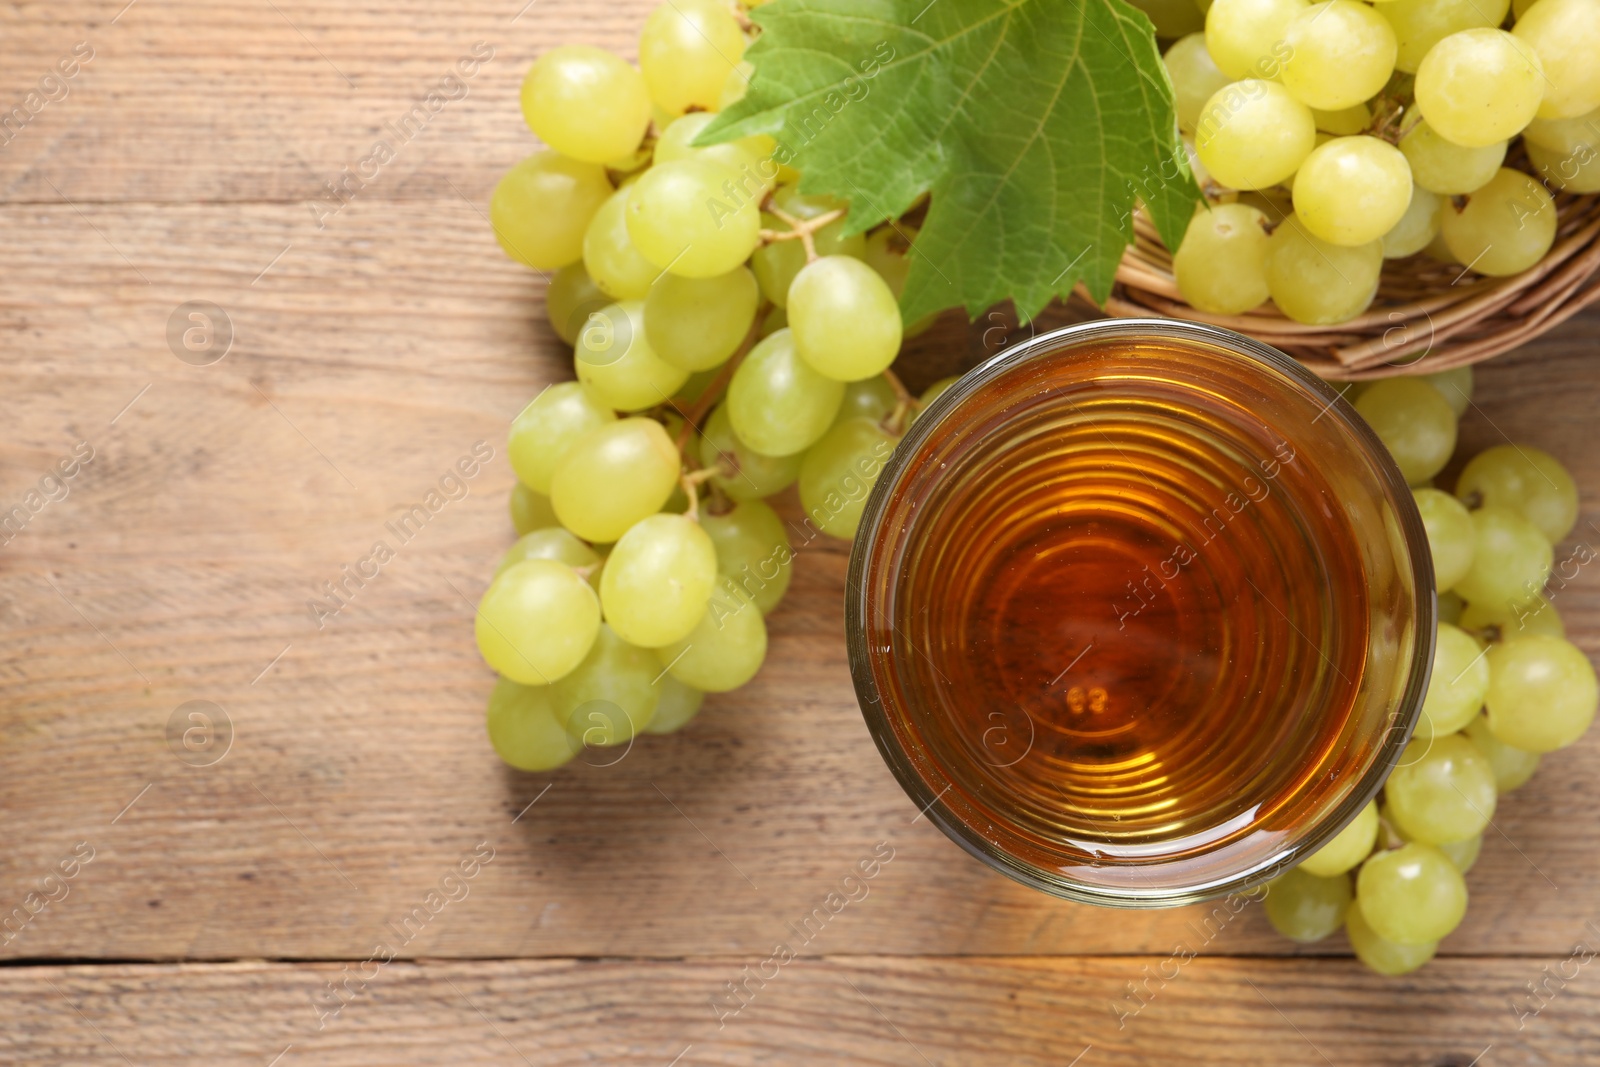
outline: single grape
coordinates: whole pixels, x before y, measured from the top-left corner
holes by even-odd
[[[1436,373],[1424,375],[1420,378],[1440,391],[1445,397],[1458,417],[1464,415],[1471,402],[1474,385],[1474,373],[1471,364]]]
[[[1600,0],[1540,0],[1519,17],[1512,32],[1538,55],[1544,77],[1543,98],[1537,112],[1542,119],[1557,119],[1576,117],[1600,107],[1600,65],[1595,62],[1600,52]]]
[[[1278,77],[1289,49],[1286,40],[1287,31],[1292,20],[1309,6],[1306,0],[1214,0],[1206,15],[1205,34],[1207,49],[1219,69],[1231,79],[1270,79]]]
[[[756,279],[749,269],[741,265],[726,275],[703,279],[692,279],[670,274],[662,276],[652,287],[644,305],[644,325],[649,344],[662,359],[691,373],[718,367],[734,354],[747,336],[754,321],[760,296]]]
[[[758,249],[752,257],[751,265],[767,299],[780,309],[787,307],[790,289],[796,276],[808,265],[803,242],[797,239],[772,241]],[[813,233],[813,242],[819,257],[840,255],[862,258],[867,254],[867,238],[863,235],[843,236],[848,220],[842,217]],[[832,198],[800,195],[794,186],[780,186],[772,198],[774,206],[792,217],[806,222],[845,206]],[[779,233],[792,232],[790,225],[774,214],[762,213],[761,227]]]
[[[1370,110],[1365,103],[1358,103],[1348,107],[1330,111],[1313,108],[1313,115],[1318,130],[1338,136],[1351,136],[1367,132],[1372,123],[1372,118]]]
[[[479,603],[475,620],[476,641],[485,662],[499,673],[525,685],[547,685],[573,670],[589,651],[600,622],[600,605],[592,588],[567,565],[546,559],[523,561],[495,576]]]
[[[897,358],[902,338],[902,323],[898,304],[886,281],[861,260],[846,256],[827,256],[808,264],[796,277],[790,288],[787,311],[796,351],[817,373],[846,383],[880,375]]]
[[[697,522],[682,515],[658,514],[637,522],[617,542],[607,560],[602,577],[600,597],[606,620],[625,642],[647,648],[658,648],[679,640],[695,629],[706,609],[717,580],[717,558],[713,542]]]
[[[1203,110],[1196,132],[1196,150],[1207,171],[1221,184],[1236,189],[1259,189],[1277,184],[1292,176],[1316,144],[1315,122],[1308,107],[1293,98],[1281,84],[1259,79],[1248,79],[1229,86],[1215,94]]]
[[[885,375],[881,374],[874,377],[852,382],[847,384],[835,425],[850,418],[865,418],[879,423],[894,411],[898,403],[898,397],[893,386]]]
[[[1444,468],[1454,450],[1457,438],[1457,418],[1449,403],[1436,389],[1414,378],[1396,377],[1373,383],[1362,395],[1355,406],[1390,452],[1408,483],[1415,485],[1427,481]]]
[[[1270,235],[1266,274],[1273,302],[1287,317],[1305,324],[1329,324],[1343,322],[1360,314],[1369,306],[1376,293],[1383,260],[1381,241],[1357,247],[1336,246],[1309,233],[1293,214]]]
[[[1414,490],[1413,494],[1427,534],[1434,566],[1436,589],[1442,592],[1451,590],[1470,570],[1475,546],[1475,533],[1469,512],[1458,500],[1440,490],[1429,488]]]
[[[513,527],[519,536],[546,527],[558,525],[559,521],[547,495],[538,493],[519,482],[510,491],[509,510]]]
[[[1526,146],[1530,162],[1538,173],[1554,187],[1573,193],[1591,193],[1600,191],[1600,151],[1590,146],[1582,146],[1566,154],[1529,142]]]
[[[1529,445],[1504,444],[1492,447],[1474,457],[1461,472],[1455,494],[1470,507],[1489,505],[1512,509],[1534,524],[1552,544],[1561,542],[1574,527],[1578,514],[1578,492],[1572,476],[1560,462],[1548,453]]]
[[[780,330],[758,344],[737,369],[729,385],[726,403],[732,428],[740,440],[766,456],[789,456],[801,452],[817,441],[833,422],[843,398],[844,383],[819,374],[797,354],[791,329]]]
[[[1369,5],[1350,0],[1326,0],[1301,10],[1288,24],[1285,35],[1289,53],[1282,61],[1281,81],[1291,94],[1307,106],[1328,111],[1358,106],[1375,95],[1385,86],[1394,70],[1397,52],[1396,35],[1388,22]]]
[[[1183,298],[1198,310],[1220,314],[1240,314],[1259,306],[1269,298],[1266,271],[1268,240],[1265,217],[1259,209],[1243,204],[1223,204],[1197,209],[1173,260],[1176,283]]]
[[[686,685],[708,692],[726,692],[746,684],[759,669],[766,656],[767,633],[762,614],[729,578],[721,578],[701,619],[686,636],[657,650],[658,661],[670,675]]]
[[[581,260],[563,268],[555,274],[546,290],[546,316],[551,326],[569,347],[575,344],[579,332],[590,315],[614,301],[593,282]]]
[[[616,415],[598,394],[580,382],[564,382],[547,387],[512,420],[508,441],[508,459],[520,482],[537,493],[549,495],[554,472],[568,454],[573,444],[591,430],[616,421]]]
[[[1522,172],[1503,167],[1491,181],[1466,198],[1464,208],[1448,202],[1441,213],[1441,234],[1455,256],[1477,273],[1492,276],[1505,276],[1519,273],[1537,264],[1554,243],[1558,221],[1554,200],[1540,182]]]
[[[1204,32],[1197,32],[1182,37],[1167,49],[1163,60],[1174,87],[1176,109],[1180,129],[1186,133],[1193,133],[1203,108],[1210,98],[1232,81],[1213,61],[1207,48]]]
[[[1370,855],[1376,842],[1379,829],[1378,807],[1376,801],[1370,801],[1351,822],[1324,846],[1301,862],[1298,869],[1318,878],[1331,878],[1342,875],[1356,867]]]
[[[1581,650],[1561,638],[1539,635],[1519,637],[1490,647],[1488,655],[1491,681],[1486,700],[1489,728],[1497,740],[1528,753],[1544,753],[1566,747],[1581,737],[1593,721],[1600,698],[1595,670]]]
[[[1398,222],[1381,237],[1384,259],[1398,259],[1408,257],[1424,250],[1438,235],[1440,227],[1440,210],[1442,202],[1440,196],[1413,184],[1408,206]]]
[[[1383,939],[1373,932],[1363,916],[1359,897],[1347,910],[1345,925],[1347,936],[1358,959],[1371,970],[1381,975],[1398,976],[1414,971],[1432,959],[1437,949],[1437,941],[1413,945],[1400,944]]]
[[[1530,780],[1541,762],[1541,754],[1520,750],[1499,740],[1493,733],[1487,715],[1479,715],[1472,720],[1463,732],[1488,762],[1493,773],[1497,791],[1502,794],[1511,792]]]
[[[1264,901],[1266,914],[1273,927],[1284,937],[1303,943],[1319,941],[1340,929],[1352,899],[1350,879],[1342,873],[1335,877],[1319,877],[1300,869],[1293,869],[1271,882]]]
[[[555,716],[572,738],[588,747],[609,747],[626,744],[654,721],[662,690],[655,681],[660,671],[653,652],[625,642],[609,624],[602,624],[589,654],[575,670],[551,687],[551,701]]]
[[[1506,154],[1507,141],[1501,140],[1479,147],[1466,147],[1452,143],[1441,136],[1422,120],[1400,139],[1399,148],[1410,166],[1415,185],[1442,196],[1463,195],[1471,193],[1488,184],[1498,173]]]
[[[799,453],[778,458],[761,454],[743,443],[734,432],[728,413],[728,403],[718,405],[704,426],[697,451],[702,466],[719,470],[712,481],[725,495],[737,502],[760,500],[782,491],[798,478],[801,460]]]
[[[764,615],[772,612],[786,592],[792,579],[794,555],[784,523],[766,502],[754,500],[740,503],[723,514],[703,513],[700,522],[716,548],[719,574],[735,583],[740,594],[749,598]]]
[[[1164,38],[1179,37],[1200,30],[1204,24],[1204,17],[1191,0],[1132,0],[1134,6],[1147,13],[1155,27],[1157,35]]]
[[[495,577],[518,563],[531,559],[544,559],[556,561],[575,569],[594,568],[587,579],[595,586],[601,558],[590,546],[557,525],[532,531],[520,537],[502,557],[495,570]]]
[[[1549,578],[1553,564],[1553,548],[1537,527],[1516,512],[1504,507],[1484,506],[1473,511],[1474,541],[1473,564],[1466,576],[1456,583],[1455,590],[1470,604],[1496,609],[1529,603],[1541,592]]]
[[[1437,847],[1412,841],[1394,850],[1377,853],[1364,863],[1357,878],[1357,900],[1365,925],[1381,939],[1403,945],[1424,946],[1441,939],[1457,927],[1466,912],[1467,892],[1462,875]]]
[[[897,223],[879,229],[868,237],[862,257],[886,282],[898,302],[902,298],[911,268],[910,250],[917,234],[916,228]],[[934,312],[904,327],[904,337],[914,338],[926,332],[938,319],[940,313]]]
[[[719,108],[724,85],[743,57],[746,40],[728,5],[714,0],[669,0],[656,8],[647,19],[640,38],[640,64],[650,97],[664,112],[675,117],[693,108],[708,111]]]
[[[641,74],[616,55],[587,45],[566,45],[549,50],[532,65],[521,86],[521,108],[528,125],[548,146],[573,159],[602,164],[626,157],[637,149],[650,122],[650,98]]]
[[[549,686],[524,686],[506,678],[499,678],[489,698],[486,713],[487,733],[492,746],[503,762],[518,770],[537,773],[553,770],[570,761],[578,749],[554,713]]]
[[[686,381],[690,372],[657,356],[649,340],[645,324],[644,304],[639,301],[627,301],[611,305],[590,316],[579,335],[574,361],[577,378],[605,403],[624,412],[640,411],[665,403]]]
[[[1360,246],[1383,238],[1405,215],[1411,202],[1412,182],[1408,163],[1397,148],[1373,136],[1333,138],[1312,151],[1296,172],[1292,196],[1296,215],[1309,232],[1331,243],[1343,246]],[[1355,0],[1332,0],[1356,6]]]
[[[759,196],[737,187],[731,173],[715,163],[696,158],[656,165],[644,174],[629,190],[625,211],[628,233],[638,251],[656,266],[684,277],[705,278],[725,274],[740,266],[760,244]]]
[[[1438,628],[1431,680],[1415,733],[1418,738],[1442,737],[1460,730],[1477,715],[1482,706],[1489,687],[1489,667],[1483,651],[1476,640],[1461,628],[1442,622]]]
[[[1518,38],[1497,28],[1466,29],[1442,39],[1428,52],[1417,69],[1414,88],[1416,104],[1429,125],[1447,140],[1469,147],[1488,146],[1518,134],[1535,116],[1544,92],[1545,80],[1540,61],[1532,48]]]
[[[1486,830],[1497,806],[1497,793],[1493,768],[1475,745],[1459,734],[1413,739],[1386,783],[1385,792],[1390,816],[1408,839],[1433,844],[1465,840]]]
[[[744,189],[759,201],[775,184],[779,166],[770,158],[776,143],[770,136],[760,135],[700,147],[695,145],[695,139],[717,118],[712,112],[692,112],[673,121],[663,132],[655,147],[654,162],[658,164],[687,159],[700,159],[716,163],[734,175],[736,187]]]
[[[1585,147],[1593,149],[1600,144],[1600,108],[1580,115],[1559,119],[1535,118],[1522,133],[1527,146],[1540,148],[1564,157],[1572,154]]]
[[[625,187],[613,194],[595,215],[585,234],[583,257],[585,268],[598,288],[615,300],[642,300],[646,298],[653,284],[664,272],[646,259],[633,243],[626,226],[626,209],[631,188]]]
[[[1462,612],[1458,626],[1486,644],[1536,634],[1564,638],[1566,634],[1564,625],[1554,604],[1545,596],[1541,595],[1525,603],[1493,605],[1481,604],[1468,605]]]
[[[1461,841],[1447,843],[1437,846],[1446,856],[1461,874],[1465,875],[1476,862],[1481,850],[1483,835],[1479,834]]]
[[[844,539],[854,538],[868,498],[897,440],[874,421],[853,418],[835,426],[807,452],[800,471],[799,484],[800,500],[809,521],[824,533]]]
[[[1393,0],[1378,5],[1376,11],[1389,22],[1395,32],[1398,46],[1396,68],[1405,73],[1416,73],[1424,58],[1440,40],[1467,29],[1498,27],[1503,22],[1509,6],[1509,0]]]
[[[660,690],[659,700],[655,714],[645,729],[647,733],[661,735],[675,733],[695,717],[702,705],[705,694],[682,683],[669,675],[654,683]]]
[[[677,486],[680,474],[680,458],[674,443],[660,423],[636,416],[593,429],[576,443],[553,475],[551,501],[562,525],[585,540],[598,545],[615,542],[636,523],[660,510]]]
[[[570,159],[551,151],[540,151],[514,165],[498,182],[490,200],[490,222],[499,243],[509,257],[541,271],[568,266],[582,257],[585,229],[613,191],[603,167]]]

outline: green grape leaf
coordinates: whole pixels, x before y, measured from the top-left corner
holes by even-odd
[[[746,95],[701,133],[702,144],[765,133],[779,141],[775,159],[802,170],[801,191],[850,201],[850,233],[899,217],[931,192],[930,208],[915,243],[901,308],[907,321],[959,304],[973,316],[1009,296],[1030,319],[1081,279],[1098,302],[1109,295],[1118,261],[1133,235],[1132,207],[1142,200],[1168,247],[1177,247],[1200,194],[1178,135],[1171,87],[1147,16],[1122,0],[776,0],[751,11],[762,32],[746,54],[755,69]]]

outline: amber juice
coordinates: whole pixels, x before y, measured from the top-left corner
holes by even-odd
[[[999,360],[902,444],[870,507],[852,573],[851,636],[862,638],[854,666],[869,724],[904,786],[955,839],[1005,871],[1059,894],[1130,904],[1178,902],[1263,878],[1338,828],[1370,795],[1420,703],[1418,641],[1431,650],[1431,575],[1406,536],[1410,495],[1328,389],[1212,337],[1169,326],[1163,336],[1101,325]]]

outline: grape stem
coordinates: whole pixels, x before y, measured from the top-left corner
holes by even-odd
[[[758,308],[747,335],[734,354],[723,366],[717,377],[710,383],[698,399],[686,408],[673,401],[672,405],[686,421],[676,442],[679,453],[683,453],[693,434],[697,433],[701,422],[721,397],[737,368],[759,339],[760,328],[769,306],[763,301]]]
[[[819,257],[815,244],[815,233],[830,224],[844,217],[848,211],[847,207],[835,209],[807,220],[791,215],[769,202],[765,209],[792,228],[789,232],[761,229],[760,234],[763,243],[773,243],[785,240],[799,239],[805,249],[808,263],[816,261]]]
[[[680,484],[684,491],[688,501],[688,505],[683,516],[697,523],[699,518],[699,501],[698,486],[716,476],[717,472],[713,467],[683,474],[680,480]]]
[[[903,435],[907,418],[911,412],[922,407],[921,401],[910,392],[896,374],[891,369],[885,369],[882,373],[896,395],[896,406],[883,424],[885,431],[898,437]]]

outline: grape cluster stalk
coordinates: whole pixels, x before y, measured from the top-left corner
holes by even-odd
[[[1376,430],[1410,483],[1426,530],[1441,601],[1430,683],[1415,732],[1379,796],[1331,841],[1270,885],[1264,908],[1277,931],[1298,942],[1319,941],[1343,927],[1358,958],[1375,972],[1393,975],[1414,971],[1434,956],[1438,943],[1461,923],[1467,907],[1466,873],[1475,862],[1500,796],[1528,782],[1545,754],[1570,746],[1589,729],[1600,701],[1595,670],[1583,653],[1568,640],[1554,599],[1585,558],[1571,557],[1557,568],[1554,549],[1576,525],[1579,500],[1574,480],[1558,460],[1531,445],[1509,443],[1487,449],[1464,465],[1451,495],[1432,484],[1456,449],[1458,419],[1471,401],[1472,371],[1467,367],[1424,378],[1395,378],[1349,389],[1347,397]]]
[[[670,0],[651,13],[641,35],[639,68],[606,51],[576,44],[554,48],[537,59],[522,84],[522,114],[547,147],[512,167],[492,193],[490,221],[507,255],[539,271],[553,271],[546,304],[551,326],[574,350],[575,380],[545,388],[512,422],[508,452],[517,480],[510,507],[518,535],[478,605],[475,628],[481,656],[501,677],[487,705],[488,737],[506,764],[527,771],[551,771],[587,750],[630,746],[638,734],[675,732],[697,714],[705,694],[732,691],[751,680],[767,656],[767,622],[789,585],[794,555],[786,526],[766,500],[795,485],[808,523],[831,537],[853,538],[870,487],[909,422],[949,380],[913,397],[889,370],[907,333],[898,310],[915,229],[901,221],[852,235],[845,204],[798,193],[799,172],[774,160],[775,141],[764,135],[703,147],[694,142],[719,110],[742,97],[751,69],[741,58],[755,27],[725,0]]]

